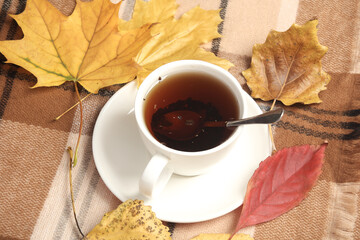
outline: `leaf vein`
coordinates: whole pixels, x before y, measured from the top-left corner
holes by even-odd
[[[276,98],[277,100],[281,95],[282,93],[285,86],[286,86],[289,75],[290,72],[293,64],[296,58],[296,56],[298,53],[301,47],[302,46],[299,46],[296,51],[292,60],[289,66],[285,77],[284,82]]]
[[[72,75],[67,67],[63,61],[59,53],[55,43],[52,35],[51,34],[49,27],[44,18],[42,14],[40,12],[39,7],[34,1],[34,4],[39,13],[39,15],[40,15],[43,22],[46,27],[50,37],[50,40],[57,54],[58,59],[59,58],[62,65],[69,74],[71,77]],[[57,38],[59,36],[56,36],[56,40]],[[61,25],[60,26],[61,28]]]
[[[89,50],[90,45],[93,39],[95,34],[96,28],[98,25],[100,16],[97,16],[96,22],[95,24],[94,31],[91,36],[92,37],[88,40],[88,44],[83,56],[85,57],[83,57],[78,69],[76,78],[80,78],[79,77],[80,70],[84,62],[84,60]],[[86,39],[86,35],[83,28],[82,27],[82,32],[85,39]],[[102,4],[100,9],[100,13],[101,12],[103,8],[103,4]],[[83,16],[81,11],[80,10],[81,16],[81,21],[83,21],[82,18]]]
[[[72,76],[71,75],[67,76],[64,75],[53,71],[48,70],[37,64],[33,62],[28,58],[20,57],[19,55],[19,59],[20,58],[27,62],[31,64],[35,67],[40,69],[50,74],[52,74],[56,75],[60,77],[62,77],[67,81],[75,81],[76,79]]]

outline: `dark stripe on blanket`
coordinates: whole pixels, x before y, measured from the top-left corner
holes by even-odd
[[[301,134],[305,134],[306,136],[310,136],[320,138],[326,140],[351,140],[358,139],[360,136],[359,132],[359,128],[355,129],[352,133],[348,134],[339,134],[324,132],[318,131],[294,124],[287,122],[280,121],[275,124],[276,128],[277,127],[292,131]]]
[[[13,82],[15,78],[18,74],[17,69],[18,71],[19,67],[14,65],[10,65],[12,66],[6,71],[7,72],[3,71],[3,68],[0,69],[0,74],[6,76],[6,80],[5,84],[0,100],[0,120],[3,117],[6,107],[8,101],[12,90]],[[11,4],[11,1],[5,1],[2,7],[0,15],[0,30],[1,30],[4,24],[5,18],[7,14],[7,12]],[[10,27],[8,31],[6,39],[10,40],[13,39],[16,33],[19,29],[17,24],[15,20],[12,20],[11,23]],[[17,14],[23,11],[25,7],[26,3],[25,1],[20,1],[16,11]]]
[[[218,8],[222,9],[220,11],[220,16],[223,21],[218,25],[218,31],[221,35],[223,31],[223,30],[225,15],[226,15],[226,11],[228,4],[228,0],[221,0],[220,7]],[[218,55],[219,50],[221,41],[221,38],[217,38],[212,41],[212,46],[211,51],[216,55]]]

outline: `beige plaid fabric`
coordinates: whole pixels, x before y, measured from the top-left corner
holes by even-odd
[[[247,228],[240,231],[251,235],[257,240],[266,239],[360,239],[360,56],[360,2],[356,0],[251,0],[178,0],[179,5],[178,16],[197,5],[208,10],[222,8],[221,17],[225,20],[219,27],[222,38],[214,41],[206,47],[216,54],[231,61],[236,65],[230,71],[241,83],[244,89],[249,92],[241,72],[250,66],[252,46],[256,43],[263,43],[270,29],[282,31],[290,27],[292,23],[302,24],[313,18],[319,19],[318,32],[320,43],[330,48],[322,61],[323,67],[332,77],[327,90],[319,94],[324,103],[307,106],[298,104],[286,108],[285,116],[274,128],[276,145],[278,149],[300,144],[319,144],[329,140],[322,174],[307,198],[296,208],[270,222]],[[51,120],[77,101],[72,85],[49,88],[29,89],[37,81],[30,73],[17,66],[1,63],[0,69],[0,239],[80,239],[71,211],[68,181],[68,157],[66,147],[75,145],[79,124],[79,109],[72,111],[56,122]],[[89,232],[100,220],[105,212],[115,208],[120,202],[107,188],[100,177],[94,164],[91,145],[93,128],[99,112],[105,103],[121,86],[102,89],[99,94],[86,99],[84,114],[84,128],[79,155],[79,162],[73,173],[74,190],[80,225],[85,233]],[[189,239],[201,233],[230,233],[234,229],[240,210],[235,210],[223,216],[204,222],[188,224],[168,223],[174,240]],[[0,27],[0,39],[19,39],[22,35],[21,30],[6,13],[22,13],[26,3],[19,0],[1,0]],[[75,4],[73,0],[50,0],[54,5],[66,14],[70,14]],[[124,19],[130,18],[134,0],[126,0],[122,6],[121,14]],[[265,110],[270,104],[258,101]]]

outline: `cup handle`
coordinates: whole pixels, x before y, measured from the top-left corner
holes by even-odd
[[[155,154],[151,159],[147,165],[140,179],[139,184],[139,190],[141,194],[149,198],[155,197],[156,195],[160,194],[170,179],[173,173],[173,169],[169,165],[169,159],[161,154]]]

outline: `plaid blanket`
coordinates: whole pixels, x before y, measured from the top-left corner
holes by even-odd
[[[250,66],[252,46],[256,43],[263,43],[270,29],[284,31],[294,23],[303,24],[313,18],[319,19],[318,32],[320,43],[330,48],[322,61],[324,70],[332,76],[327,90],[320,93],[323,103],[306,106],[299,104],[289,107],[282,106],[286,111],[283,119],[274,126],[275,140],[278,149],[301,144],[320,144],[328,140],[323,172],[307,198],[297,207],[272,221],[243,229],[239,232],[248,233],[257,240],[266,239],[360,239],[360,58],[360,2],[356,0],[339,1],[335,0],[293,0],[289,1],[275,0],[259,1],[237,0],[178,0],[179,5],[178,16],[197,5],[207,9],[221,9],[221,16],[224,20],[217,29],[224,36],[206,47],[219,56],[226,58],[236,65],[230,71],[241,83],[244,89],[250,93],[241,72]],[[0,70],[0,239],[80,239],[72,214],[68,183],[68,155],[65,150],[67,146],[75,146],[79,125],[79,109],[69,112],[59,121],[51,120],[77,102],[73,86],[65,84],[59,87],[30,89],[36,82],[35,77],[21,67],[1,62]],[[122,85],[103,89],[96,95],[89,97],[84,104],[84,127],[79,153],[79,162],[73,173],[75,203],[81,228],[86,234],[99,222],[104,213],[115,208],[120,202],[107,188],[100,177],[95,166],[91,147],[94,124],[101,108]],[[240,213],[238,209],[220,217],[199,223],[166,223],[170,228],[174,240],[189,239],[201,233],[230,233],[234,228]],[[18,14],[24,10],[26,2],[19,0],[2,0],[0,18],[0,40],[22,38],[21,30],[7,14]],[[76,4],[73,0],[50,1],[65,14],[70,14]],[[124,19],[129,19],[135,0],[126,0],[122,6],[121,14]],[[270,104],[258,101],[265,110]]]

